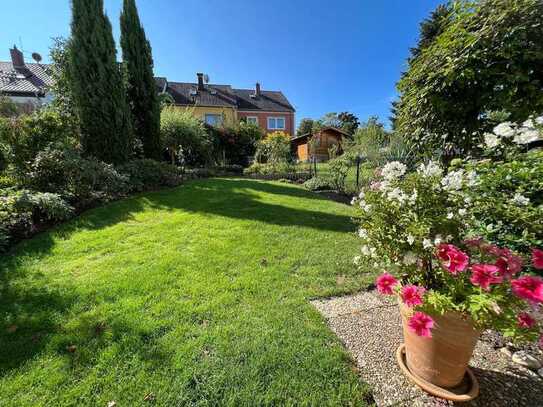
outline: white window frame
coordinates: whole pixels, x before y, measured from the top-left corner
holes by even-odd
[[[286,118],[283,116],[273,116],[267,118],[267,129],[270,130],[285,130],[286,128]],[[277,127],[277,119],[282,119],[283,121],[283,127]],[[270,120],[272,120],[273,118],[274,123],[275,123],[273,127],[270,125]]]
[[[248,124],[250,119],[254,119],[255,120],[254,124],[258,126],[259,125],[258,116],[246,116],[246,120]]]
[[[204,113],[204,123],[205,123],[211,126],[219,126],[223,124],[223,118],[222,114],[214,113]],[[209,116],[217,116],[219,117],[219,121],[218,119],[217,123],[213,124],[208,123],[207,118]]]

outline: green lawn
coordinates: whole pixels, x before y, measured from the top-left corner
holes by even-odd
[[[191,182],[178,188],[146,194],[89,211],[77,219],[19,245],[13,254],[2,257],[0,305],[0,406],[104,405],[115,400],[118,406],[157,405],[366,405],[370,392],[359,379],[347,354],[321,317],[308,302],[310,298],[350,292],[365,286],[374,276],[356,272],[351,262],[357,248],[348,206],[325,200],[294,185],[239,179],[211,179]]]

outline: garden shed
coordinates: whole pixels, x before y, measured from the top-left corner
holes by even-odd
[[[345,139],[351,139],[350,135],[342,130],[334,127],[326,127],[319,130],[321,131],[309,133],[295,137],[291,141],[292,150],[299,161],[309,161],[313,155],[318,162],[327,161],[329,158],[329,149],[336,144],[339,148],[338,152],[342,153],[342,145]],[[311,146],[311,140],[315,141],[314,146]],[[310,151],[312,147],[315,151]]]

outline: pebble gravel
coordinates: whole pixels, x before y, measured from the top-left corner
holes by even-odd
[[[402,327],[398,307],[394,298],[379,295],[376,291],[366,291],[353,295],[313,301],[311,302],[325,318],[330,327],[341,340],[356,362],[360,373],[361,379],[372,386],[374,400],[378,406],[443,406],[456,405],[451,402],[430,396],[408,381],[396,364],[395,351],[402,341]],[[483,407],[508,407],[521,406],[532,407],[543,406],[543,379],[537,373],[514,364],[510,357],[484,338],[493,336],[484,334],[476,346],[470,365],[479,381],[481,389],[479,397],[468,403],[457,403],[457,405]]]

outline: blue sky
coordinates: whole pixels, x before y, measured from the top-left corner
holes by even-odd
[[[153,49],[156,75],[164,76],[173,81],[195,81],[197,70],[209,74],[212,83],[228,84],[241,88],[250,88],[259,80],[264,89],[283,91],[297,110],[297,121],[304,117],[317,118],[330,111],[352,111],[362,120],[377,114],[385,123],[389,115],[390,102],[396,95],[395,84],[405,66],[409,48],[417,42],[419,24],[442,0],[337,0],[333,2],[309,0],[137,0],[140,16]],[[9,46],[22,43],[27,59],[33,51],[41,53],[47,63],[51,36],[69,36],[70,4],[69,0],[28,0],[24,2],[10,1],[2,5],[2,25],[0,41],[0,60],[9,60]],[[105,0],[105,8],[112,22],[115,36],[118,44],[119,26],[118,21],[122,0]]]

